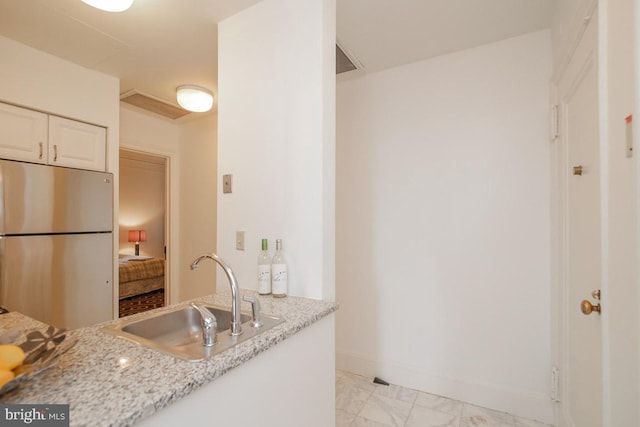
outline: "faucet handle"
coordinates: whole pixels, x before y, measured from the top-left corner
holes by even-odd
[[[260,312],[261,308],[259,300],[254,296],[244,295],[243,298],[244,301],[251,303],[252,307],[252,317],[251,326],[255,328],[260,328],[263,324],[260,318]]]
[[[201,316],[201,323],[203,335],[203,345],[207,347],[211,347],[217,343],[217,320],[214,314],[210,311],[203,305],[197,304],[191,301],[190,306],[194,308],[198,311]]]

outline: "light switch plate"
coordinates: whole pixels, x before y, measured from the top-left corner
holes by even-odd
[[[223,175],[223,193],[232,193],[232,175],[230,174],[225,174],[227,175]]]

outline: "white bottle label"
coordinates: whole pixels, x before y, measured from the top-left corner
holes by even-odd
[[[258,265],[258,290],[259,294],[266,295],[271,293],[271,264],[266,264],[264,265]]]
[[[288,278],[287,275],[287,264],[272,264],[271,268],[272,274],[272,293],[275,295],[286,295],[287,293]]]

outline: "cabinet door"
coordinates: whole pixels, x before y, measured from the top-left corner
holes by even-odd
[[[47,160],[47,115],[42,113],[6,104],[0,103],[0,158],[25,161],[45,164]]]
[[[49,116],[49,164],[59,166],[66,166],[76,168],[101,171],[106,171],[106,129],[101,127],[54,116]]]

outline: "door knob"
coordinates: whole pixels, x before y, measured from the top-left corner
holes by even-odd
[[[600,304],[596,304],[594,305],[589,301],[584,299],[581,303],[581,310],[584,315],[589,315],[593,312],[595,311],[596,312],[601,313],[601,308]]]

